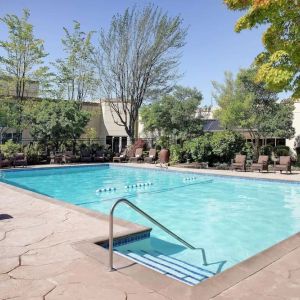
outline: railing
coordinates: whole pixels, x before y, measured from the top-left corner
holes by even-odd
[[[183,244],[190,249],[194,250],[198,249],[202,251],[203,258],[204,262],[205,265],[206,263],[206,259],[204,249],[200,248],[196,248],[184,240],[167,228],[153,218],[145,212],[139,208],[127,199],[119,199],[119,200],[115,202],[111,209],[110,213],[109,226],[109,271],[113,271],[114,270],[113,265],[113,238],[114,240],[113,233],[113,222],[114,224],[113,216],[115,208],[121,203],[125,203],[126,204],[137,212],[144,216],[146,218],[161,229],[170,235],[178,241]]]

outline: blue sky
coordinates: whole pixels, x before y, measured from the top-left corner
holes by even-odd
[[[184,76],[179,80],[180,84],[200,89],[204,97],[203,104],[211,104],[212,80],[223,81],[225,69],[235,73],[241,68],[249,66],[257,54],[263,50],[261,39],[262,28],[242,32],[238,34],[234,32],[234,25],[241,13],[229,11],[222,0],[157,0],[151,2],[166,10],[171,15],[181,15],[184,20],[185,25],[189,27],[186,45],[183,50],[180,69]],[[0,0],[0,16],[10,13],[21,15],[22,9],[27,7],[31,12],[30,22],[35,26],[36,37],[42,38],[45,42],[45,48],[49,55],[48,60],[53,61],[57,58],[63,56],[61,41],[64,26],[71,28],[73,19],[79,21],[84,31],[97,30],[101,27],[105,28],[109,26],[112,15],[118,12],[123,12],[126,8],[135,4],[142,5],[150,1],[138,0],[52,0],[48,1],[42,0]],[[3,24],[0,24],[0,39],[6,38],[6,30]]]

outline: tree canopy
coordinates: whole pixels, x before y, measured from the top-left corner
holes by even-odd
[[[122,14],[114,15],[108,32],[101,30],[100,34],[98,51],[95,55],[95,63],[98,67],[102,96],[108,100],[112,112],[117,115],[115,122],[119,125],[124,127],[131,140],[134,140],[136,133],[135,132],[139,109],[144,101],[161,93],[168,91],[173,84],[177,75],[176,71],[178,64],[180,53],[177,51],[182,48],[185,42],[186,30],[182,24],[182,19],[178,16],[172,17],[152,5],[147,5],[141,10],[134,8],[128,9]]]
[[[60,146],[68,141],[72,141],[78,139],[84,131],[84,129],[90,119],[90,114],[83,110],[78,109],[79,104],[73,101],[51,101],[45,100],[35,104],[27,113],[27,117],[30,122],[30,135],[37,141],[50,146],[55,150],[59,150]]]
[[[245,15],[240,18],[236,23],[235,30],[239,32],[245,29],[251,29],[259,25],[263,25],[267,27],[263,35],[262,40],[266,51],[258,55],[255,62],[259,66],[255,80],[265,82],[268,88],[274,91],[292,91],[295,98],[300,96],[300,2],[297,0],[223,0],[230,9],[246,11]]]
[[[0,103],[0,145],[2,142],[3,134],[4,134],[11,128],[17,128],[18,126],[17,121],[18,111],[16,103],[13,102],[8,100],[1,100]]]
[[[93,47],[91,39],[94,32],[90,31],[86,33],[81,30],[81,26],[79,22],[75,21],[73,23],[73,31],[71,32],[66,28],[64,27],[65,36],[62,40],[62,44],[67,57],[59,59],[53,64],[56,68],[56,74],[55,78],[56,86],[56,97],[60,99],[83,101],[93,96],[96,89],[96,84],[95,67],[92,61]]]
[[[294,134],[295,130],[292,126],[294,105],[292,100],[279,102],[276,93],[270,91],[261,83],[256,83],[254,78],[256,71],[255,69],[250,69],[246,70],[241,70],[236,78],[233,78],[232,74],[228,72],[225,73],[225,83],[223,84],[212,82],[215,90],[214,95],[219,107],[215,114],[225,128],[230,130],[241,129],[247,130],[254,141],[255,139],[258,146],[258,140],[269,137],[286,138],[291,138]]]
[[[197,110],[201,102],[202,98],[201,92],[194,88],[188,88],[180,86],[176,86],[173,92],[164,96],[159,100],[154,102],[149,105],[145,106],[141,110],[141,120],[144,126],[144,131],[159,135],[160,136],[164,135],[167,136],[174,136],[184,140],[189,137],[195,135],[200,134],[202,130],[202,122],[200,118],[196,116]]]
[[[15,94],[18,100],[22,100],[25,96],[25,90],[32,81],[38,81],[40,91],[49,87],[45,80],[49,75],[48,68],[43,64],[43,60],[47,55],[44,50],[44,44],[43,40],[36,38],[33,32],[33,25],[28,22],[30,15],[29,10],[24,10],[21,18],[15,15],[8,14],[1,18],[0,19],[8,28],[8,41],[0,41],[0,46],[4,51],[5,55],[0,57],[0,64],[2,77],[7,78],[15,92]]]

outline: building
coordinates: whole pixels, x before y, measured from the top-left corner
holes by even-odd
[[[295,141],[296,137],[300,135],[300,100],[294,103],[295,106],[293,122],[293,126],[295,130],[295,136],[291,139],[286,140],[286,145],[290,147],[291,149],[295,150],[295,148],[300,148],[300,144],[295,144]]]

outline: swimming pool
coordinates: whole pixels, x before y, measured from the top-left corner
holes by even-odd
[[[120,198],[127,198],[165,226],[196,247],[204,248],[209,265],[203,266],[203,258],[200,251],[187,249],[178,242],[156,227],[128,207],[120,205],[116,210],[117,216],[130,221],[152,227],[151,238],[119,247],[118,251],[138,261],[147,265],[145,259],[149,258],[154,264],[158,262],[161,269],[168,268],[168,261],[177,265],[177,272],[180,268],[195,267],[189,283],[194,284],[218,273],[292,235],[300,230],[300,184],[290,183],[195,174],[189,173],[160,170],[153,170],[123,166],[102,165],[98,166],[82,166],[27,170],[3,171],[1,181],[33,191],[83,207],[107,213],[115,201]],[[99,191],[110,187],[112,191]],[[164,264],[158,260],[165,260]]]

